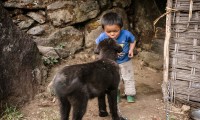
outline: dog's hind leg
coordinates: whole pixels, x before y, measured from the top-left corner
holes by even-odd
[[[63,97],[65,98],[61,97],[63,98],[59,97],[60,104],[60,108],[61,120],[69,120],[69,116],[71,107],[71,105],[68,99],[66,98],[68,97]]]
[[[74,98],[73,105],[73,120],[82,120],[82,118],[86,111],[88,100],[87,95],[80,93],[78,93],[83,95],[79,96],[79,98],[75,99]]]
[[[117,90],[113,90],[107,93],[108,97],[107,95],[108,99],[108,100],[110,111],[112,115],[113,120],[119,120],[116,118],[119,118],[117,108]]]
[[[98,99],[99,115],[100,117],[104,117],[108,116],[108,111],[107,113],[106,107],[105,94],[103,94],[99,96]]]
[[[121,116],[120,117],[118,113],[117,100],[117,91],[119,90],[115,89],[117,90],[113,90],[109,92],[108,92],[107,96],[108,94],[108,99],[110,111],[112,115],[112,120],[126,120],[128,119]]]

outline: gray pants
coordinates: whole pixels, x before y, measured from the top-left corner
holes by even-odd
[[[130,60],[124,63],[119,64],[120,68],[120,73],[122,81],[123,79],[125,90],[125,94],[128,95],[132,96],[136,95],[135,83],[134,78],[134,70],[132,62],[132,60]]]

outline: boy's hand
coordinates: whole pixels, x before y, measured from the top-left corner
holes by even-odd
[[[129,52],[128,57],[131,58],[134,56],[133,51],[134,50],[129,50]]]
[[[134,52],[133,51],[135,47],[136,41],[132,42],[134,43],[130,43],[130,47],[128,55],[129,58],[132,58],[134,56]]]

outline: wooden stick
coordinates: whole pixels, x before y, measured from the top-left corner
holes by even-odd
[[[168,84],[169,68],[169,42],[171,34],[171,12],[168,12],[170,13],[166,15],[166,33],[164,45],[164,58],[163,73],[163,86],[162,84],[163,95],[164,101],[168,100],[168,94],[166,93],[170,92],[166,89],[168,88],[167,82]],[[169,9],[167,8],[172,8],[172,0],[168,0],[167,2],[167,6],[166,10],[168,11]]]

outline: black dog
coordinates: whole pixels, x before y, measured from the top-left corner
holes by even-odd
[[[101,42],[100,42],[95,51],[97,53],[99,53],[99,59],[95,61],[90,63],[74,65],[70,66],[66,66],[58,72],[54,78],[53,83],[53,87],[55,90],[56,95],[58,98],[60,102],[60,108],[61,120],[68,120],[71,107],[72,105],[73,111],[73,120],[81,120],[86,111],[88,100],[97,97],[105,96],[105,92],[107,94],[108,98],[109,106],[112,117],[113,120],[125,120],[124,118],[119,116],[118,114],[117,105],[117,91],[120,79],[119,71],[119,67],[117,63],[115,61],[117,57],[117,53],[121,52],[122,50],[121,46],[117,44],[115,40],[111,39],[106,39]],[[100,110],[101,108],[102,104],[101,106],[100,104]],[[101,104],[101,100],[99,103]]]

